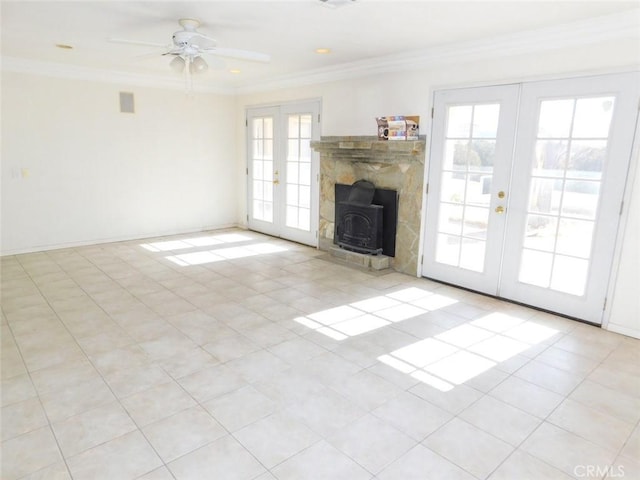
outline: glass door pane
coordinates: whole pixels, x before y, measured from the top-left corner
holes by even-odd
[[[441,189],[436,252],[435,259],[440,263],[480,272],[484,272],[487,233],[491,200],[491,186],[493,177],[494,159],[500,109],[500,103],[457,105],[447,107],[447,125],[444,143],[444,160],[441,172]]]
[[[252,219],[270,223],[274,222],[274,157],[273,153],[274,147],[274,117],[256,117],[251,119],[251,137],[250,141],[251,147],[250,157],[251,161],[251,177],[252,204],[251,213]]]
[[[310,142],[312,138],[312,114],[288,114],[288,133],[286,163],[286,208],[285,221],[287,227],[309,232],[311,228],[311,153]]]
[[[518,279],[522,282],[579,296],[584,294],[588,275],[602,180],[606,162],[610,127],[616,99],[611,96],[541,100],[539,117],[532,161],[526,227],[523,240],[523,249]]]

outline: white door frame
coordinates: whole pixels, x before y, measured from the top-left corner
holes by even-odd
[[[564,308],[570,309],[575,317],[597,324],[602,323],[609,282],[614,269],[616,239],[620,226],[621,207],[624,191],[628,182],[627,176],[634,139],[635,128],[626,128],[625,124],[628,118],[637,119],[640,75],[613,74],[564,80],[524,83],[521,103],[523,111],[532,111],[537,113],[531,116],[521,115],[517,133],[515,158],[529,157],[532,151],[539,109],[539,98],[591,97],[618,92],[608,143],[609,157],[620,160],[606,164],[596,219],[597,228],[594,235],[591,251],[598,254],[591,254],[589,270],[596,273],[590,274],[583,296],[570,296],[517,281],[519,261],[503,263],[503,278],[508,280],[501,283],[500,295],[518,302],[529,303],[528,299],[539,294],[544,294],[547,300],[545,308],[554,312]],[[526,216],[526,204],[515,205],[511,203],[510,208],[517,210],[518,214],[509,216],[510,228],[520,239],[524,235]],[[515,169],[511,189],[529,191],[528,172]]]
[[[497,288],[502,252],[501,246],[505,220],[505,216],[494,211],[502,202],[498,197],[498,192],[506,189],[509,185],[519,90],[519,85],[505,85],[501,86],[478,87],[434,92],[434,118],[445,118],[448,102],[461,105],[471,103],[477,105],[500,104],[500,118],[497,129],[497,138],[495,156],[495,164],[502,169],[495,168],[491,184],[490,200],[488,218],[487,239],[492,240],[492,248],[486,251],[483,272],[475,272],[465,270],[465,279],[460,282],[459,269],[437,262],[434,256],[435,250],[423,249],[422,275],[428,269],[429,275],[447,283],[452,283],[484,293],[494,294]],[[439,213],[441,190],[441,178],[431,177],[436,162],[438,173],[445,154],[445,135],[446,122],[432,123],[431,147],[430,151],[428,193],[426,201],[426,213],[423,228],[423,242],[435,245],[438,232],[426,224],[426,218],[435,220]]]
[[[247,223],[249,228],[274,236],[317,247],[319,220],[319,154],[310,148],[311,163],[310,180],[310,231],[305,231],[287,226],[286,217],[287,181],[288,115],[299,113],[312,115],[312,124],[311,128],[312,140],[320,140],[320,121],[321,99],[310,99],[271,105],[254,106],[246,108],[246,133]],[[252,119],[267,116],[274,118],[273,161],[273,172],[279,172],[272,177],[274,206],[273,215],[273,222],[268,222],[256,220],[253,215],[253,182],[251,133]]]
[[[613,292],[613,286],[612,282],[615,281],[615,274],[620,261],[620,254],[622,246],[622,242],[620,236],[623,231],[627,215],[617,215],[608,222],[607,229],[613,228],[615,230],[612,242],[609,242],[610,255],[602,255],[602,257],[608,257],[607,265],[595,265],[595,268],[601,269],[603,278],[599,289],[610,299]],[[425,197],[423,203],[422,227],[421,232],[420,252],[424,259],[426,252],[426,240],[428,236],[427,228],[427,217],[429,214],[429,203],[435,201],[432,199],[431,190]],[[640,123],[635,129],[619,129],[614,125],[612,129],[618,137],[623,134],[617,131],[623,132],[627,138],[624,140],[628,145],[632,145],[632,150],[637,157],[637,151],[640,151],[640,139],[636,133],[636,129],[640,133]],[[620,188],[619,183],[614,187],[617,195],[610,195],[606,193],[607,198],[600,201],[620,204],[623,199],[628,200],[631,194],[630,189],[630,180],[633,175],[627,175],[627,180],[624,188]],[[637,118],[638,108],[637,101],[627,101],[623,100],[619,102],[621,107],[628,110],[628,114],[627,118]],[[609,307],[605,310],[601,303],[595,321],[593,316],[585,320],[595,323],[608,322]],[[630,154],[630,161],[623,169],[628,169],[628,174],[633,174],[636,169],[633,154]],[[438,180],[433,177],[433,173],[425,168],[425,184],[429,184]],[[635,77],[635,98],[632,94],[627,100],[632,97],[637,100],[639,87],[638,76],[638,72],[631,72]],[[423,265],[419,265],[418,276],[430,276]],[[557,80],[575,80],[576,81],[585,80],[586,77],[563,77]],[[435,138],[437,122],[431,121],[432,139]],[[431,159],[437,152],[434,151],[434,142],[431,141],[429,157]],[[527,298],[508,298],[524,303],[532,303],[527,301]],[[597,239],[594,248],[604,248],[601,244],[603,240]],[[576,96],[575,90],[567,93],[567,96]],[[533,82],[526,82],[526,85],[535,84],[544,82],[538,81]],[[435,90],[432,96],[432,101],[435,108]],[[612,78],[615,74],[603,75]],[[602,75],[596,75],[592,77],[602,77]],[[452,90],[443,87],[442,90]],[[555,82],[556,80],[550,80],[547,82]],[[454,280],[447,283],[456,283]],[[480,87],[468,87],[471,88],[482,88]],[[619,74],[624,76],[629,74]],[[482,289],[476,289],[475,290],[482,291]],[[616,116],[620,119],[621,115]],[[512,184],[511,189],[515,188]],[[624,172],[621,177],[624,178]],[[497,295],[502,292],[496,292]],[[546,307],[537,305],[542,308]],[[608,188],[612,188],[610,184]],[[620,172],[616,175],[619,176]]]

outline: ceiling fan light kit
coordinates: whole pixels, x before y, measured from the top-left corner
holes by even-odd
[[[203,58],[199,56],[193,57],[189,56],[185,57],[178,55],[169,63],[170,68],[177,73],[183,73],[185,70],[186,64],[189,64],[189,69],[190,73],[201,73],[205,72],[208,68],[208,64]]]
[[[172,33],[172,43],[168,48],[166,45],[147,42],[133,41],[118,39],[111,39],[112,42],[162,47],[166,50],[161,55],[169,55],[176,56],[169,63],[169,68],[178,73],[184,72],[187,93],[192,90],[191,74],[205,73],[209,67],[202,55],[207,54],[214,56],[266,63],[270,61],[270,55],[253,51],[218,47],[215,39],[201,33],[196,30],[202,23],[198,20],[191,18],[182,18],[178,22],[183,29]]]

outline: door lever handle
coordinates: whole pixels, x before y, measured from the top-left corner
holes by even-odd
[[[496,213],[500,214],[504,213],[505,210],[503,206],[501,205],[500,205],[496,207],[495,210]]]

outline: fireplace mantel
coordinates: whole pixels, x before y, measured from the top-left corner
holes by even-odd
[[[426,141],[426,136],[421,136],[419,140],[397,140],[391,141],[380,140],[375,136],[324,136],[318,141],[311,141],[311,147],[327,159],[342,161],[353,161],[375,163],[395,163],[407,161],[415,161],[424,163],[424,156]]]

